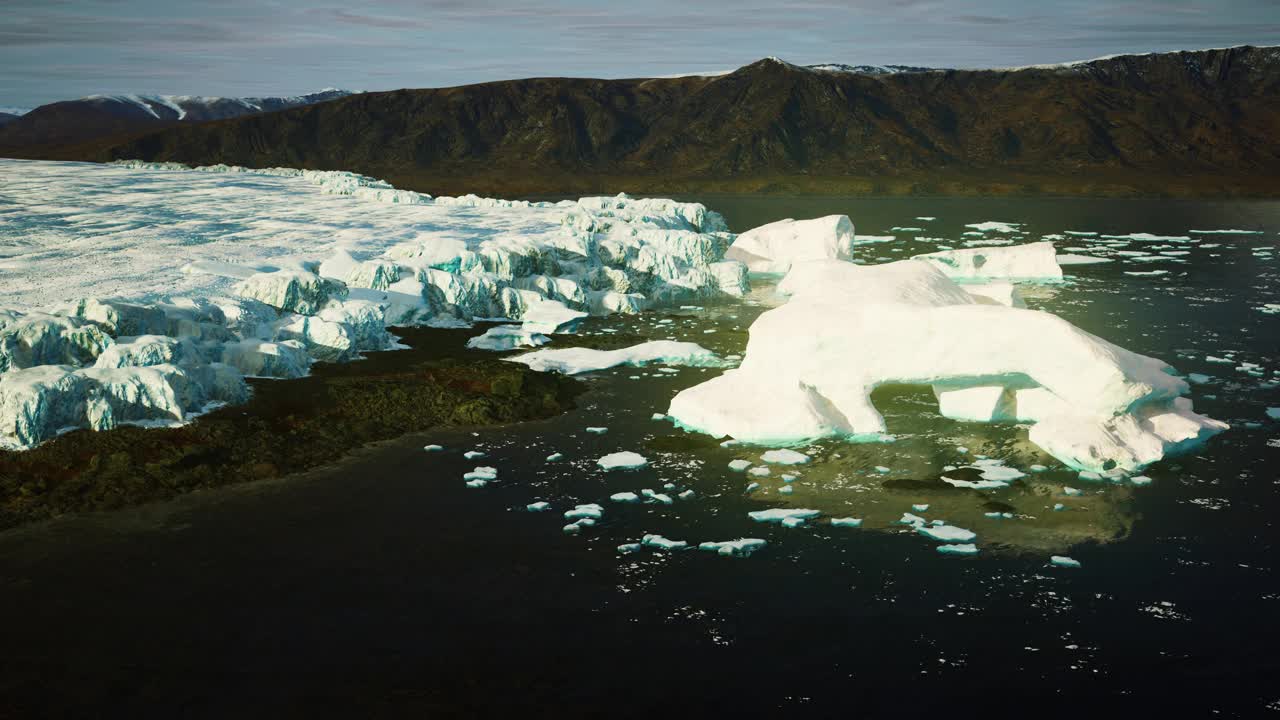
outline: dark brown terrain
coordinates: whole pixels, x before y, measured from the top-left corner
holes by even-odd
[[[1280,186],[1280,48],[1242,48],[1126,56],[1067,66],[1013,70],[936,70],[873,74],[803,68],[769,58],[719,77],[614,80],[542,78],[448,88],[366,93],[303,108],[34,149],[0,145],[0,155],[97,160],[123,159],[353,170],[387,179],[398,186],[437,194],[476,193],[516,195],[626,190],[630,192],[753,191],[820,193],[1195,195],[1276,196]]]

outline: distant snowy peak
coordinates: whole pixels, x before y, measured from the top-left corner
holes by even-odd
[[[223,119],[257,113],[270,112],[334,100],[353,94],[350,90],[326,89],[318,92],[299,96],[231,98],[211,96],[121,94],[117,95],[92,95],[79,100],[105,108],[124,110],[132,114],[143,113],[156,120],[192,122]]]
[[[826,72],[834,72],[867,75],[891,75],[905,73],[917,73],[938,71],[941,69],[935,68],[899,65],[852,65],[836,63],[803,66],[807,69]]]

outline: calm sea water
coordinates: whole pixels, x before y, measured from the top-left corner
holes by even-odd
[[[725,447],[651,419],[675,393],[719,371],[624,368],[593,374],[578,409],[542,423],[414,436],[362,451],[342,465],[286,481],[243,486],[125,512],[72,519],[0,534],[0,716],[312,717],[317,716],[651,716],[654,711],[683,714],[914,716],[919,714],[1077,716],[1086,708],[1183,717],[1250,717],[1280,710],[1276,518],[1280,516],[1280,424],[1265,415],[1280,404],[1280,317],[1256,309],[1280,301],[1280,203],[1052,200],[773,198],[701,197],[739,230],[776,219],[847,213],[863,235],[896,234],[899,240],[863,247],[864,261],[895,259],[969,240],[964,224],[992,220],[1023,223],[1030,240],[1062,231],[1187,236],[1190,229],[1262,229],[1263,235],[1191,235],[1197,242],[1145,241],[1124,246],[1078,236],[1057,243],[1060,251],[1109,256],[1112,263],[1069,267],[1069,283],[1028,288],[1029,305],[1053,311],[1095,334],[1210,379],[1193,390],[1197,409],[1234,426],[1199,451],[1151,466],[1149,486],[1084,481],[1027,442],[1025,426],[960,423],[941,418],[927,388],[886,387],[874,397],[897,441],[891,444],[815,443],[788,496],[778,475],[753,479],[727,468],[732,459],[758,460],[759,449]],[[778,300],[764,281],[746,301],[590,322],[585,331],[692,340],[727,355],[742,351],[751,319]],[[893,522],[913,507],[979,533],[980,555],[961,558],[938,555],[934,543]],[[745,560],[696,551],[619,554],[615,547],[648,533],[691,542],[759,536],[769,545]],[[981,454],[1021,469],[1049,465],[1000,491],[957,490],[938,481],[944,467],[969,465]],[[752,523],[747,511],[788,505],[865,519],[862,529],[832,527],[821,521],[794,530]],[[578,535],[564,535],[562,511],[590,501],[605,505],[604,521]],[[635,472],[601,472],[594,460],[620,450],[638,451],[652,462]],[[669,504],[611,504],[609,494],[645,489],[694,495]],[[500,480],[481,490],[465,489],[460,475],[478,464],[497,467]],[[1049,555],[1066,553],[1083,563],[1079,570],[1051,567]],[[1130,249],[1164,255],[1164,261],[1133,261]],[[523,510],[536,499],[553,504],[545,514]]]

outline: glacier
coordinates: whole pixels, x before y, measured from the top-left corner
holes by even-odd
[[[827,436],[874,438],[890,430],[871,401],[871,391],[883,384],[932,385],[943,416],[965,421],[1030,423],[1029,440],[1074,469],[1098,472],[1135,472],[1170,453],[1191,448],[1228,426],[1194,412],[1187,382],[1164,362],[1128,351],[1090,334],[1049,313],[1004,305],[969,293],[938,265],[926,257],[866,267],[834,259],[795,264],[777,287],[790,300],[760,315],[750,328],[747,348],[740,366],[675,395],[666,414],[685,429],[767,446],[796,445]],[[1044,257],[1046,242],[998,250],[1006,259],[994,266],[1012,277],[1053,277]]]
[[[750,289],[747,265],[724,257],[734,239],[721,216],[697,203],[613,196],[547,203],[463,196],[442,198],[394,188],[384,181],[349,172],[120,161],[108,164],[0,160],[7,200],[0,243],[18,250],[0,254],[0,446],[25,450],[70,428],[106,429],[121,424],[180,423],[221,404],[243,402],[250,396],[244,377],[293,378],[306,375],[315,362],[348,362],[367,352],[397,348],[388,326],[468,327],[475,321],[506,321],[472,340],[471,347],[498,350],[541,345],[593,315],[635,313],[661,305],[743,295]],[[696,346],[657,348],[623,362],[719,363],[713,354]]]

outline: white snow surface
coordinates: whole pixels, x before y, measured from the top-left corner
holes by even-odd
[[[477,318],[521,321],[521,331],[498,330],[478,345],[542,341],[537,334],[567,331],[588,314],[633,313],[655,305],[746,292],[746,266],[722,259],[733,238],[719,215],[699,204],[615,196],[544,204],[475,197],[435,198],[354,173],[125,162],[109,164],[0,160],[4,184],[0,220],[0,445],[28,448],[68,427],[104,428],[119,422],[182,422],[210,403],[241,402],[248,393],[241,376],[298,377],[315,361],[343,362],[393,345],[388,325],[465,326]],[[715,356],[695,347],[662,349],[648,360],[714,364]],[[45,366],[66,368],[22,375],[9,374]],[[141,369],[165,364],[175,371]]]
[[[763,445],[788,446],[826,436],[879,437],[889,429],[869,398],[876,387],[892,383],[933,385],[943,413],[961,420],[1034,422],[1029,439],[1063,462],[1081,471],[1137,470],[1171,452],[1191,447],[1228,426],[1193,412],[1187,385],[1165,362],[1133,353],[1085,332],[1047,312],[982,303],[929,262],[910,260],[866,267],[836,260],[800,263],[778,285],[779,292],[791,295],[788,303],[763,313],[750,328],[748,346],[740,366],[675,395],[666,414],[686,429]]]
[[[1056,252],[1051,242],[1039,242],[1027,244],[999,247],[986,247],[944,251],[914,256],[933,264],[954,280],[981,280],[993,278],[1045,280],[1053,281],[1062,279],[1062,272],[1056,260]]]

